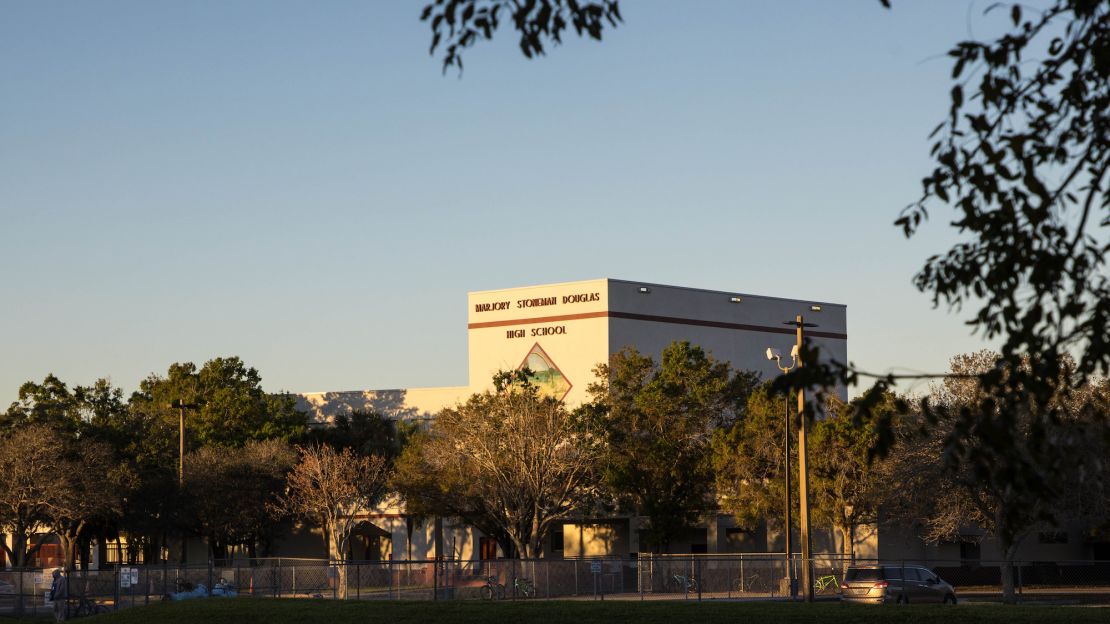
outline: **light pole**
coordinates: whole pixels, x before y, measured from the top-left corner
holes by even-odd
[[[184,484],[184,464],[185,442],[185,409],[198,409],[199,405],[195,403],[187,403],[180,399],[171,402],[168,406],[171,409],[179,409],[179,473],[178,477],[179,485],[179,494]],[[186,563],[187,551],[187,540],[184,533],[182,532],[180,562],[182,565]]]
[[[814,592],[812,568],[808,495],[807,446],[807,419],[805,413],[805,392],[804,387],[799,387],[798,394],[798,410],[800,421],[798,437],[799,451],[799,467],[800,529],[803,569],[802,581],[805,589],[805,600],[812,603],[814,599]],[[803,316],[799,313],[794,320],[783,322],[787,325],[794,325],[796,329],[796,343],[794,349],[799,353],[795,364],[799,370],[804,366],[801,356],[805,327],[816,327],[816,325],[804,323]]]
[[[179,399],[172,402],[167,407],[179,410],[179,486],[183,486],[184,468],[185,436],[185,409],[198,409],[200,405],[193,403],[187,403]]]
[[[790,468],[790,442],[789,397],[786,397],[784,403],[784,465],[785,507],[785,528],[784,532],[785,540],[785,564],[790,596],[795,599],[797,590],[792,561],[792,539],[791,535],[792,521],[791,487]],[[790,366],[782,366],[781,355],[776,349],[768,348],[766,352],[768,360],[774,360],[778,369],[784,374],[794,369],[797,364],[798,352],[798,347],[796,344],[791,351],[792,360]]]

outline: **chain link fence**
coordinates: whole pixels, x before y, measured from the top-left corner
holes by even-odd
[[[805,562],[798,557],[786,558],[783,554],[748,553],[724,555],[641,555],[634,559],[436,560],[349,562],[337,565],[324,560],[278,558],[214,562],[198,565],[123,565],[99,571],[73,571],[66,575],[70,611],[96,604],[112,610],[148,604],[152,601],[225,596],[250,596],[361,600],[525,600],[529,599],[730,600],[782,600],[804,596],[801,584]],[[954,587],[961,601],[1001,601],[1001,562],[993,561],[851,559],[835,555],[821,555],[810,560],[818,600],[838,600],[848,567],[855,565],[921,566],[929,569]],[[1110,561],[1074,561],[1030,562],[1016,562],[1013,581],[1020,600],[1042,602],[1110,603]],[[43,615],[50,611],[51,570],[7,570],[0,570],[0,615]]]

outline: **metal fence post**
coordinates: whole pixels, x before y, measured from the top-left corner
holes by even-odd
[[[114,586],[114,608],[117,612],[119,610],[120,596],[120,567],[117,563],[113,572]]]
[[[697,589],[698,599],[699,603],[702,599],[702,589],[705,580],[702,576],[702,562],[701,558],[696,558],[696,568],[697,572],[695,578],[699,580],[697,584]]]
[[[361,564],[355,564],[356,572],[356,600],[360,600],[361,596]]]
[[[574,594],[575,596],[579,595],[578,574],[578,559],[573,560],[574,567],[574,571],[575,589]]]
[[[209,558],[207,568],[207,577],[208,581],[207,588],[207,593],[209,597],[212,595],[213,579],[213,562],[212,558]]]

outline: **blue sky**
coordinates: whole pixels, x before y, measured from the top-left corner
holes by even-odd
[[[622,1],[625,23],[600,44],[572,37],[540,60],[524,60],[510,31],[467,52],[462,78],[427,55],[428,29],[418,18],[422,2],[160,1],[41,2],[0,0],[0,403],[13,401],[20,383],[54,372],[72,385],[107,376],[127,390],[174,362],[237,354],[261,371],[266,389],[302,391],[453,385],[466,383],[466,291],[605,277],[846,303],[849,311],[849,358],[870,370],[942,370],[951,355],[983,346],[955,315],[936,309],[910,283],[922,260],[954,240],[942,208],[922,237],[907,242],[891,224],[929,169],[927,134],[945,115],[950,67],[942,53],[971,30],[981,36],[1005,23],[1005,15],[980,16],[987,2],[897,2],[889,12],[871,0],[844,2]]]

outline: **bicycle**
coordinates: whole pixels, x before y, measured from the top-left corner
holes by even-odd
[[[514,580],[513,590],[515,595],[519,595],[525,598],[531,598],[535,596],[536,590],[531,580],[523,577],[519,577]]]
[[[80,617],[105,614],[111,611],[107,605],[100,604],[84,595],[78,598],[76,607],[70,612],[72,617]]]
[[[838,593],[841,589],[835,575],[819,576],[815,581],[814,586],[816,593],[824,593],[831,588],[832,593]]]
[[[738,591],[741,593],[753,593],[756,587],[760,587],[761,579],[760,575],[757,573],[749,573],[738,580]]]
[[[697,592],[698,588],[697,581],[692,575],[688,577],[677,573],[671,577],[671,582],[677,589],[677,591],[686,593]]]
[[[505,594],[505,586],[499,583],[496,576],[488,576],[485,585],[481,587],[480,592],[482,598],[486,600],[503,599]]]

